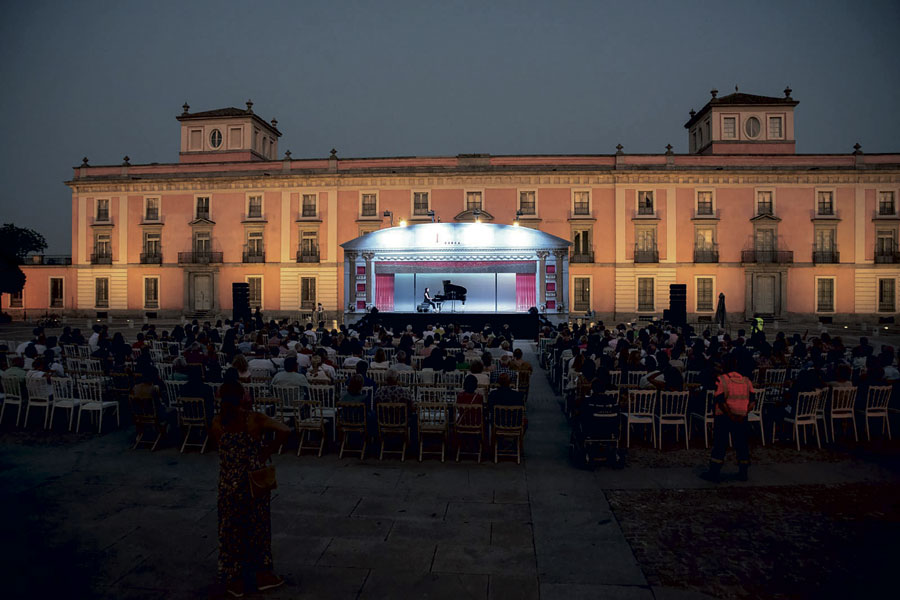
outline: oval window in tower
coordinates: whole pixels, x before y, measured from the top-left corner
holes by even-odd
[[[213,149],[217,149],[221,146],[222,142],[222,134],[219,129],[213,129],[210,134],[210,138],[209,139],[210,145]]]
[[[761,128],[759,119],[756,117],[750,117],[746,120],[745,127],[745,132],[748,137],[754,138],[758,137]]]

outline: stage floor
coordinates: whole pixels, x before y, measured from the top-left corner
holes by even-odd
[[[394,330],[405,329],[408,324],[418,330],[424,330],[426,326],[439,324],[443,325],[452,324],[458,325],[465,330],[481,330],[487,324],[498,331],[504,324],[508,324],[514,335],[518,338],[535,339],[539,330],[539,320],[538,315],[529,313],[441,312],[420,313],[416,312],[378,312],[374,320]],[[355,322],[366,314],[354,313],[347,313],[346,318]]]

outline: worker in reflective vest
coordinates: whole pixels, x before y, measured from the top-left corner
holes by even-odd
[[[751,380],[737,372],[737,361],[735,356],[729,354],[723,363],[724,373],[718,378],[715,394],[715,406],[713,447],[708,470],[701,474],[701,478],[718,483],[730,435],[736,452],[739,466],[739,479],[747,482],[750,460],[748,442],[748,430],[747,413],[755,407],[751,401],[754,389]]]
[[[757,333],[762,333],[764,326],[764,319],[757,314],[751,320],[751,335]]]

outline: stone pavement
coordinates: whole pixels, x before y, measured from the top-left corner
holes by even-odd
[[[336,454],[297,457],[291,450],[276,458],[279,486],[272,500],[273,552],[277,571],[287,579],[285,588],[248,597],[291,598],[566,598],[695,598],[703,595],[649,584],[607,500],[606,490],[704,488],[692,466],[579,471],[568,464],[569,428],[541,371],[536,371],[533,381],[524,464],[418,461],[337,459]],[[0,573],[12,586],[11,597],[129,598],[204,598],[215,592],[217,454],[177,453],[173,440],[156,452],[127,450],[132,438],[131,426],[104,435],[63,433],[59,429],[50,435],[8,432],[0,436],[0,532]],[[754,485],[796,485],[800,483],[897,481],[896,471],[868,463],[847,460],[835,463],[771,464],[754,470]]]

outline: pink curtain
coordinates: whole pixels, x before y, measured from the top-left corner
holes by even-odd
[[[391,312],[394,310],[394,274],[376,274],[375,287],[376,294],[375,303],[377,310]]]
[[[536,305],[535,274],[531,273],[516,273],[516,308],[517,312],[524,312]]]

